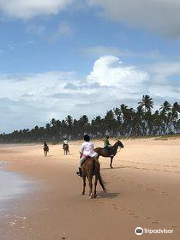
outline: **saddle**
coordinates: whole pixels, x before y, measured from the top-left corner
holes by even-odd
[[[112,147],[108,147],[107,149],[105,146],[104,150],[105,150],[111,155],[109,156],[114,156],[114,154],[112,152]]]

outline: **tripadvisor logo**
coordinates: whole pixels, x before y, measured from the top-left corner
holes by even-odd
[[[135,234],[138,235],[142,235],[144,233],[152,234],[153,233],[173,233],[173,230],[167,229],[153,229],[155,230],[144,228],[144,232],[143,229],[141,227],[137,227],[135,230]]]
[[[137,227],[135,230],[136,235],[142,235],[143,233],[143,229],[141,227]]]

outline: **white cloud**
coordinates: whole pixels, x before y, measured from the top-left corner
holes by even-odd
[[[180,37],[180,24],[179,26],[180,18],[180,0],[174,0],[176,1],[168,0],[124,0],[87,0],[90,6],[100,6],[103,11],[100,13],[112,20],[117,20],[125,23],[131,26],[137,27],[144,28],[157,33],[170,37]]]
[[[122,91],[129,92],[135,92],[139,91],[142,86],[144,87],[149,78],[149,75],[144,71],[138,69],[137,67],[133,66],[128,66],[122,65],[124,64],[118,60],[120,59],[114,56],[106,56],[98,59],[94,64],[93,70],[88,77],[88,81],[94,82],[98,82],[100,85],[105,86],[114,86],[122,89]]]
[[[16,75],[0,75],[0,83],[1,87],[0,96],[0,106],[1,110],[0,127],[0,132],[11,131],[15,129],[30,128],[36,125],[44,125],[54,117],[61,119],[70,114],[77,118],[82,115],[87,114],[91,118],[97,115],[103,115],[107,110],[124,103],[132,107],[136,107],[138,101],[140,101],[143,94],[149,94],[152,98],[161,103],[165,100],[172,101],[179,101],[180,91],[180,83],[172,81],[172,78],[180,75],[180,63],[176,62],[163,63],[152,66],[147,66],[144,69],[124,64],[115,56],[105,56],[96,60],[90,73],[82,79],[79,79],[77,73],[73,72],[48,72],[36,74]],[[160,76],[162,81],[159,81]],[[163,78],[161,76],[163,72]]]
[[[57,14],[59,11],[64,9],[68,7],[73,1],[74,0],[7,0],[0,0],[0,7],[3,12],[8,15],[14,17],[25,19],[29,19],[38,15],[44,15]]]
[[[170,98],[179,100],[180,92],[180,82],[175,80],[180,77],[180,62],[161,62],[163,63],[158,63],[154,65],[152,65],[148,68],[147,68],[149,72],[151,72],[152,77],[151,83],[149,87],[149,94],[150,92],[151,96],[168,97]]]

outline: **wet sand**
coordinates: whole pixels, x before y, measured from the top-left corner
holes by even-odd
[[[58,145],[50,145],[50,152],[48,157],[43,157],[42,145],[11,145],[0,147],[0,161],[5,161],[9,164],[2,165],[9,171],[19,173],[28,178],[36,181],[38,187],[19,198],[8,201],[8,209],[1,214],[0,221],[0,239],[5,240],[55,240],[64,239],[79,240],[134,239],[139,238],[135,233],[135,228],[139,227],[153,229],[169,229],[173,230],[173,234],[143,234],[141,238],[146,239],[180,239],[180,190],[179,186],[180,180],[180,139],[166,140],[141,139],[137,140],[127,140],[123,141],[125,148],[118,153],[114,160],[114,169],[109,169],[109,160],[104,158],[100,158],[101,166],[101,170],[104,179],[107,183],[108,192],[104,194],[98,185],[98,199],[89,199],[89,195],[81,196],[82,186],[81,179],[75,175],[78,161],[78,154],[81,142],[76,142],[70,143],[70,153],[67,157],[63,155],[62,146]],[[95,141],[95,146],[102,146],[102,142]]]

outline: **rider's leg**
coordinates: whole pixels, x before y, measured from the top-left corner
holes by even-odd
[[[109,154],[111,157],[114,156],[112,152],[112,149],[109,145],[108,150]]]
[[[79,170],[79,172],[77,172],[77,175],[82,176],[82,172],[81,168],[86,159],[86,156],[82,156],[82,158],[81,158],[78,166]]]
[[[112,156],[113,156],[111,149],[111,147],[109,146],[103,148],[106,149],[111,157]]]

